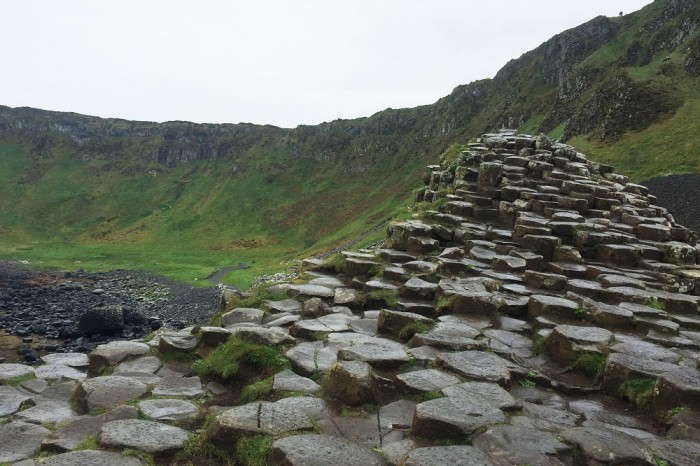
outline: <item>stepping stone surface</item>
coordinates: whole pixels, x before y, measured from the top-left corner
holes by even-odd
[[[410,451],[406,459],[402,464],[406,466],[448,466],[463,465],[496,466],[497,464],[484,452],[474,447],[465,445],[456,445],[452,446],[443,446],[418,448]]]
[[[380,466],[384,463],[370,448],[339,438],[322,435],[296,435],[278,439],[273,442],[272,448],[267,458],[267,465],[272,466],[324,466],[333,465],[356,466]]]
[[[181,377],[172,376],[162,378],[160,382],[153,388],[153,395],[164,396],[182,396],[190,398],[201,397],[205,393],[202,387],[200,379],[196,376],[190,377]]]
[[[426,401],[417,405],[412,428],[414,435],[437,439],[441,438],[454,439],[461,439],[486,426],[498,423],[506,422],[506,418],[502,411],[496,406],[483,399],[470,398],[458,395]]]
[[[493,354],[479,351],[465,351],[457,353],[441,353],[437,358],[438,363],[442,364],[468,378],[503,383],[507,382],[510,378],[510,374],[505,360]]]
[[[16,412],[24,402],[30,399],[26,394],[13,387],[7,386],[0,386],[0,417],[7,416]]]
[[[84,450],[61,454],[47,458],[42,459],[37,462],[35,466],[92,466],[96,465],[103,466],[144,466],[144,464],[138,457],[123,455],[119,453],[95,450]]]
[[[107,447],[120,448],[133,448],[150,453],[157,454],[172,452],[182,449],[188,441],[187,431],[176,427],[156,422],[134,419],[119,420],[106,423],[100,432],[99,439],[100,444]]]
[[[150,418],[160,421],[168,421],[190,419],[197,417],[200,413],[199,409],[193,404],[187,401],[175,399],[154,399],[152,400],[144,400],[139,403],[139,408],[142,413]]]
[[[146,384],[136,379],[132,378],[117,376],[103,376],[86,380],[82,384],[82,389],[85,391],[88,408],[111,408],[130,400],[138,398],[147,393],[148,388]]]
[[[0,365],[0,381],[4,381],[14,379],[20,377],[26,376],[34,373],[34,369],[32,367],[22,364],[4,363]]]
[[[18,461],[29,457],[36,453],[40,448],[43,440],[50,434],[49,430],[41,426],[20,421],[13,421],[0,427],[0,458],[0,462],[9,462]]]

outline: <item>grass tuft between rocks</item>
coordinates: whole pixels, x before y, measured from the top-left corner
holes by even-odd
[[[196,361],[192,367],[195,374],[199,376],[214,376],[226,380],[237,374],[242,363],[248,363],[261,370],[261,375],[264,376],[290,367],[289,361],[282,353],[281,348],[248,342],[232,336],[227,342],[217,347],[204,359]]]
[[[638,379],[631,379],[622,383],[619,388],[619,393],[631,402],[638,408],[643,411],[649,411],[653,395],[654,386],[656,382],[654,379],[646,378],[642,378]]]
[[[272,446],[273,440],[271,436],[267,435],[255,435],[251,436],[242,436],[236,443],[236,456],[242,465],[247,466],[265,466],[267,463],[266,459],[268,453]]]
[[[574,368],[578,369],[592,377],[597,381],[602,377],[606,363],[606,359],[603,355],[596,353],[581,353],[574,363]]]

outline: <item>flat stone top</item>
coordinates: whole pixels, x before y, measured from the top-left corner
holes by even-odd
[[[510,378],[510,374],[505,360],[493,354],[480,351],[464,351],[456,353],[442,353],[437,357],[437,361],[445,366],[450,368],[469,378],[477,379],[501,383],[507,382]]]
[[[144,466],[144,463],[138,457],[132,456],[126,456],[119,453],[96,450],[82,450],[61,454],[40,460],[36,464],[42,466],[91,466],[95,465],[104,466]]]
[[[334,296],[334,292],[332,289],[325,286],[317,285],[292,285],[289,290],[291,294],[296,295],[311,297],[330,298]]]
[[[34,373],[34,369],[32,367],[22,364],[4,363],[0,365],[0,381],[10,380],[15,378],[20,377]]]
[[[23,393],[14,387],[6,386],[0,386],[0,417],[6,416],[18,411],[22,403],[30,399],[25,393]]]
[[[80,368],[89,366],[89,359],[87,354],[81,353],[53,353],[42,356],[41,359],[45,364],[60,364],[72,367]]]
[[[141,355],[149,351],[150,347],[144,343],[128,341],[113,341],[106,344],[100,345],[90,354],[90,357],[104,357],[109,365],[113,365],[119,362],[129,355],[136,356]]]
[[[101,445],[115,447],[127,447],[134,448],[151,453],[161,453],[176,450],[184,447],[188,439],[187,431],[176,427],[156,422],[137,419],[127,419],[109,422],[104,425],[100,432],[99,441]]]
[[[356,466],[381,466],[385,463],[369,448],[344,439],[325,435],[295,435],[275,440],[267,459],[267,465],[308,466],[324,466],[333,465]]]
[[[84,380],[87,376],[86,374],[72,367],[61,364],[46,364],[38,367],[35,371],[35,376],[40,379],[53,380],[69,379],[70,380]]]
[[[566,339],[579,344],[583,344],[606,345],[612,341],[614,334],[608,330],[597,327],[584,327],[568,325],[558,325],[554,328],[554,332],[560,334]]]
[[[487,454],[475,447],[464,445],[454,445],[452,446],[444,446],[419,448],[412,450],[401,464],[407,466],[446,465],[468,465],[491,466],[495,464]]]

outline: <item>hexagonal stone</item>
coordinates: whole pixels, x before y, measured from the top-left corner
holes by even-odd
[[[397,375],[397,379],[410,389],[421,392],[426,392],[442,390],[443,388],[460,383],[460,379],[458,377],[436,369],[428,369],[403,373]]]
[[[328,376],[325,381],[325,387],[329,394],[347,404],[354,406],[373,401],[371,370],[370,366],[366,362],[360,361],[337,361],[331,368]]]
[[[403,345],[394,341],[387,339],[352,333],[334,333],[329,335],[327,344],[331,347],[338,348],[338,359],[364,361],[370,364],[380,366],[387,366],[398,365],[409,361],[409,358],[405,350]]]
[[[492,405],[497,407],[502,410],[510,411],[518,409],[521,407],[520,403],[507,391],[495,383],[479,382],[466,382],[446,387],[442,389],[442,393],[449,397],[458,397],[467,402],[470,400],[483,400]]]
[[[114,373],[125,372],[140,372],[154,374],[163,366],[162,360],[155,356],[143,356],[130,361],[122,362],[115,368]]]
[[[278,327],[266,328],[266,327],[238,324],[226,328],[236,335],[240,338],[250,342],[268,345],[275,345],[291,343],[295,343],[297,341],[285,331]]]
[[[201,340],[201,336],[197,334],[192,334],[190,329],[185,329],[178,331],[170,331],[164,332],[160,335],[159,348],[160,352],[173,352],[180,351],[184,352],[193,351],[197,346]]]
[[[288,289],[288,294],[292,297],[311,298],[315,297],[322,298],[333,298],[335,294],[333,290],[327,287],[319,285],[293,285]]]
[[[115,341],[100,345],[89,355],[91,373],[97,373],[102,367],[115,365],[124,359],[128,356],[139,356],[149,351],[150,347],[144,343],[128,341]]]
[[[89,364],[89,359],[87,354],[81,353],[53,353],[42,356],[41,359],[45,364],[60,364],[72,367],[81,368],[86,368]]]
[[[270,435],[279,435],[290,431],[311,429],[313,425],[308,415],[297,406],[267,402],[255,402],[226,410],[213,421],[209,433],[212,440],[220,444],[226,444],[241,434],[260,433]]]
[[[466,399],[460,396],[453,396],[436,399],[417,404],[412,427],[413,434],[434,439],[461,439],[486,426],[498,423],[506,422],[507,418],[500,409],[483,399],[476,399],[472,398]]]
[[[700,371],[692,368],[678,366],[672,369],[659,375],[654,390],[654,396],[652,402],[652,408],[657,412],[663,412],[678,406],[683,406],[695,410],[700,410]]]
[[[72,409],[70,402],[62,400],[40,399],[35,406],[22,411],[16,414],[16,418],[29,422],[40,424],[46,424],[59,423],[74,418],[75,414]]]
[[[694,441],[682,440],[652,439],[648,442],[654,450],[657,457],[666,460],[668,464],[683,466],[694,466],[700,457],[700,442]],[[656,462],[658,465],[660,462]]]
[[[89,437],[96,434],[101,428],[106,421],[101,416],[83,416],[73,420],[54,431],[44,440],[43,445],[51,450],[62,451],[74,450],[79,444]]]
[[[263,301],[262,308],[268,310],[271,314],[284,313],[294,314],[298,314],[302,311],[302,306],[300,302],[294,299],[286,299],[282,300],[274,301],[269,300]]]
[[[315,393],[321,390],[321,386],[312,380],[298,375],[292,371],[287,369],[274,375],[273,382],[273,390],[278,391],[284,391],[310,393]]]
[[[570,446],[560,441],[552,434],[527,427],[515,426],[496,426],[489,428],[485,433],[474,438],[472,444],[495,458],[501,459],[508,464],[521,464],[544,465],[552,466],[573,463],[573,452]]]
[[[198,416],[200,412],[198,408],[190,402],[184,400],[172,399],[155,399],[151,400],[146,400],[139,402],[139,408],[142,413],[152,419],[159,421],[170,421],[177,420],[192,419]]]
[[[155,422],[137,419],[130,419],[126,420],[118,420],[106,423],[102,428],[99,435],[99,443],[104,446],[118,448],[133,448],[150,453],[159,454],[177,451],[183,448],[188,440],[188,432],[177,427]]]
[[[424,327],[425,330],[432,328],[435,322],[431,319],[418,314],[407,312],[395,311],[386,309],[382,309],[379,314],[377,325],[378,330],[382,333],[388,334],[399,338],[403,337],[402,332],[408,325],[416,325]]]
[[[382,466],[385,462],[369,448],[344,439],[325,435],[295,435],[275,440],[267,459],[267,465],[272,466],[317,466],[334,465],[355,466]]]
[[[564,431],[559,435],[568,443],[575,446],[578,454],[586,464],[610,464],[613,457],[616,464],[655,465],[654,452],[642,441],[628,434],[600,426],[594,427],[574,427]]]
[[[541,316],[557,317],[570,318],[574,318],[579,305],[574,301],[558,297],[543,295],[531,295],[528,305],[528,316],[531,318],[535,318]]]
[[[591,352],[606,355],[609,351],[608,346],[613,339],[613,333],[605,329],[597,327],[585,327],[566,325],[557,325],[547,340],[546,345],[547,352],[554,360],[564,364],[569,364],[573,362],[584,352]]]
[[[38,378],[53,381],[66,379],[69,380],[83,380],[87,378],[86,374],[72,367],[60,364],[45,364],[35,369],[35,376]]]
[[[453,445],[451,446],[423,447],[412,450],[401,464],[407,466],[418,466],[433,465],[437,466],[464,465],[494,466],[497,464],[485,453],[481,450],[472,446],[462,445]]]
[[[148,389],[146,384],[133,378],[118,376],[103,376],[85,380],[82,384],[82,389],[84,392],[88,409],[97,408],[111,408],[130,400],[138,398],[147,393]]]
[[[198,376],[188,377],[181,377],[172,376],[162,378],[158,384],[153,388],[153,395],[166,396],[181,396],[191,398],[203,396],[205,392],[202,387],[201,381]]]
[[[83,450],[56,455],[48,458],[41,459],[39,464],[42,466],[81,466],[85,465],[116,466],[143,466],[143,462],[138,457],[123,455],[119,453],[95,450]]]
[[[416,345],[426,345],[439,348],[458,350],[481,349],[485,348],[485,342],[474,339],[481,334],[479,330],[467,324],[459,322],[438,322],[429,332],[415,334],[412,342]]]
[[[47,429],[38,425],[18,421],[14,421],[0,427],[0,440],[0,462],[12,462],[21,460],[29,457],[38,452],[41,447],[42,442],[51,432]]]
[[[32,367],[22,364],[4,363],[0,365],[0,381],[4,381],[9,380],[35,373]]]
[[[437,362],[469,378],[473,379],[491,381],[499,383],[505,383],[510,379],[510,375],[506,361],[499,357],[490,353],[478,351],[465,351],[456,353],[441,353],[437,358]]]
[[[221,323],[223,327],[226,327],[234,324],[243,323],[248,323],[261,324],[264,314],[263,310],[255,308],[236,308],[231,311],[226,313],[221,316]],[[298,304],[295,300],[294,302]]]
[[[7,416],[16,412],[24,402],[30,399],[26,394],[21,392],[14,387],[6,386],[0,386],[0,417]]]
[[[313,419],[317,420],[331,418],[331,412],[327,403],[321,398],[310,396],[299,396],[295,397],[282,398],[274,403],[278,405],[300,410]]]

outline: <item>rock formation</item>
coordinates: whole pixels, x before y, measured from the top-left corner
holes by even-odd
[[[630,183],[610,167],[592,162],[573,148],[538,137],[505,133],[484,135],[456,157],[431,166],[415,217],[389,225],[384,248],[343,253],[340,261],[307,261],[309,283],[273,285],[260,306],[235,308],[220,316],[224,327],[197,327],[176,331],[161,330],[148,344],[115,342],[99,347],[89,358],[90,377],[85,380],[67,368],[87,369],[88,363],[77,356],[49,357],[50,370],[10,364],[0,365],[0,380],[26,380],[18,386],[0,387],[0,408],[8,422],[1,427],[0,461],[18,461],[52,445],[71,451],[91,433],[99,432],[94,448],[119,451],[126,447],[150,453],[164,464],[186,445],[186,431],[202,424],[182,422],[196,414],[208,396],[223,401],[236,384],[235,378],[204,385],[186,363],[162,362],[167,354],[202,355],[231,337],[283,351],[292,367],[274,374],[268,390],[252,401],[222,408],[205,404],[212,418],[201,435],[218,448],[241,448],[248,439],[267,439],[267,464],[490,464],[574,464],[697,465],[700,457],[700,270],[695,235],[678,224],[643,186]],[[57,464],[73,452],[21,464]],[[52,433],[37,424],[68,421]],[[65,407],[73,391],[74,406]],[[91,449],[80,454],[99,455]]]

